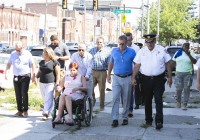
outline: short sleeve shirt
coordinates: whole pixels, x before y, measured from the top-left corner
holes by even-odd
[[[148,76],[156,76],[161,74],[166,70],[165,63],[167,63],[171,58],[170,56],[164,48],[164,47],[157,45],[155,45],[154,49],[151,51],[149,50],[147,46],[140,49],[136,55],[135,59],[134,57],[134,62],[137,64],[141,64],[140,68],[140,72],[145,75]]]
[[[61,56],[59,57],[66,56],[70,56],[69,50],[67,46],[63,43],[60,43],[59,46],[56,47],[50,44],[49,47],[51,47],[53,49],[56,56]],[[64,60],[60,60],[59,58],[58,62],[60,63],[60,66],[62,69],[65,68],[65,61]]]
[[[108,65],[110,58],[111,53],[110,49],[109,49],[105,47],[100,50],[97,49],[97,47],[92,48],[89,52],[91,55],[92,53],[93,58],[93,62],[92,69],[95,70],[106,70],[108,69]]]
[[[127,47],[122,53],[118,47],[117,48],[113,48],[112,53],[111,51],[111,56],[110,63],[111,61],[114,65],[114,74],[121,75],[125,75],[132,74],[132,68],[133,60],[136,54],[134,50],[130,48]]]
[[[31,69],[32,65],[34,62],[32,55],[29,51],[25,50],[23,50],[22,54],[19,54],[15,51],[12,52],[10,56],[10,58],[8,62],[9,63],[13,65],[13,73],[16,77],[17,76],[23,75],[31,73]]]
[[[179,72],[190,72],[190,74],[193,70],[193,65],[188,55],[183,51],[182,50],[182,55],[176,58],[175,58],[176,53],[178,52],[175,53],[175,55],[174,55],[172,60],[176,62],[176,71]],[[191,56],[196,59],[196,58],[193,52],[191,52]]]
[[[48,62],[46,64],[44,60],[41,60],[39,63],[39,67],[41,72],[40,81],[42,83],[54,83],[56,79],[55,74],[55,66],[60,64],[58,63],[60,62],[51,60]]]

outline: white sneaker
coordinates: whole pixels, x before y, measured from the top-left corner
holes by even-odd
[[[182,110],[187,110],[187,106],[185,105],[184,104]]]

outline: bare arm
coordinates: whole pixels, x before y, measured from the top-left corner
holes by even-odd
[[[55,76],[56,80],[56,85],[58,85],[60,80],[60,66],[58,65],[55,66],[55,70],[56,78]]]
[[[58,59],[63,60],[69,60],[70,58],[70,56],[61,56],[63,57],[58,57]]]
[[[131,79],[133,79],[131,81],[133,85],[136,85],[136,75],[138,74],[141,64],[135,64],[134,67]]]
[[[170,88],[172,84],[172,74],[170,62],[169,60],[165,65],[166,65],[167,72],[167,76],[168,80],[167,78],[167,82],[169,86]]]
[[[200,89],[200,68],[198,68],[197,72],[197,76],[196,87],[199,91]]]
[[[109,62],[108,66],[108,70],[107,79],[108,83],[111,83],[111,72],[113,68],[113,63],[111,62]]]
[[[10,70],[11,64],[12,63],[7,63],[5,74],[5,79],[7,79],[7,71]]]

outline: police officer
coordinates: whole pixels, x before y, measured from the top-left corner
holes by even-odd
[[[163,102],[162,98],[165,88],[165,84],[166,80],[165,76],[165,72],[166,68],[167,70],[168,77],[167,82],[170,88],[171,87],[172,81],[172,76],[169,62],[171,58],[170,56],[163,47],[159,45],[155,45],[156,41],[156,35],[154,34],[148,34],[143,36],[145,40],[146,46],[139,50],[135,58],[134,59],[135,65],[132,77],[132,84],[136,86],[136,81],[135,79],[139,69],[141,73],[142,89],[146,89],[144,90],[145,102],[145,116],[146,124],[148,125],[152,125],[153,120],[152,115],[152,100],[154,96],[156,107],[156,114],[155,119],[156,129],[160,129],[163,128]]]

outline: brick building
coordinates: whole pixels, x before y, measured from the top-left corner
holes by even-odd
[[[49,14],[57,18],[57,30],[56,28],[57,33],[56,34],[58,35],[59,39],[62,39],[62,20],[64,16],[64,10],[63,12],[62,7],[60,3],[58,2],[52,2],[50,3],[26,3],[26,10],[37,13],[38,14]],[[47,39],[48,42],[50,37],[50,36],[49,33],[46,39]]]
[[[19,41],[21,39],[24,43],[25,45],[29,44],[33,44],[37,42],[38,42],[39,36],[39,15],[35,14],[36,13],[31,13],[27,11],[24,11],[20,8],[14,8],[14,6],[8,7],[3,4],[0,7],[0,42],[4,42],[9,44],[10,46],[14,46],[15,42]]]

